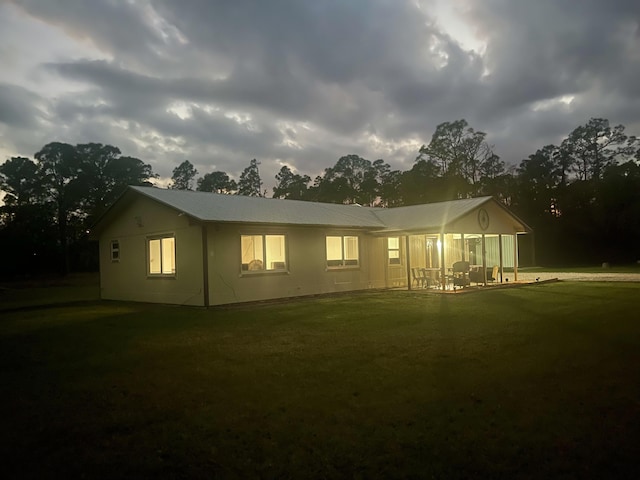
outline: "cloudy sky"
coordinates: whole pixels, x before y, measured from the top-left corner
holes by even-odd
[[[275,173],[284,165],[314,177],[345,154],[357,154],[371,160],[382,158],[398,169],[410,169],[421,144],[428,143],[438,123],[465,118],[474,129],[485,131],[498,154],[509,164],[515,164],[544,144],[559,142],[570,130],[594,117],[606,117],[614,124],[623,123],[630,134],[640,135],[640,1],[634,0],[55,0],[0,0],[0,162],[14,155],[31,156],[50,141],[108,143],[151,164],[156,172],[167,179],[177,164],[188,158],[201,174],[222,169],[236,178],[253,157],[258,159],[265,184],[273,187]]]

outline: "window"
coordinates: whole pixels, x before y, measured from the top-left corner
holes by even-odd
[[[390,237],[387,239],[388,247],[388,253],[389,265],[401,265],[400,250],[400,241],[399,237]]]
[[[154,238],[148,240],[148,259],[149,275],[175,275],[176,271],[175,252],[175,239],[172,235],[168,237]]]
[[[111,255],[111,261],[114,262],[119,262],[120,256],[120,252],[119,241],[117,240],[112,240],[111,243],[111,251],[110,249]]]
[[[241,235],[241,268],[243,272],[276,271],[282,271],[286,270],[286,260],[285,239],[285,235]]]
[[[327,266],[335,268],[340,267],[358,266],[359,262],[358,241],[358,237],[354,236],[326,236],[326,246]]]

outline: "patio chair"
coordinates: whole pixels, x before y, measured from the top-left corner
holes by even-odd
[[[472,282],[476,284],[484,283],[483,273],[481,268],[476,267],[470,271],[469,274],[469,278],[470,282]]]
[[[426,277],[423,270],[419,268],[415,267],[411,268],[412,278],[414,283],[421,288],[425,288],[428,279]]]
[[[478,268],[469,272],[469,281],[478,284],[484,283],[485,279],[484,280],[483,272],[482,268]],[[499,266],[495,265],[492,267],[487,267],[486,272],[486,282],[495,282],[498,276]]]
[[[465,261],[459,261],[452,264],[453,283],[454,287],[459,286],[464,287],[469,285],[469,272],[470,266],[469,262]]]
[[[498,265],[494,265],[491,270],[488,267],[487,272],[487,281],[490,282],[494,282],[497,280],[499,271],[499,267]]]

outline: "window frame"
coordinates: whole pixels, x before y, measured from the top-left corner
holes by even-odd
[[[325,237],[325,264],[327,270],[333,270],[356,269],[360,268],[360,240],[358,235],[350,234],[327,234]],[[328,246],[329,238],[340,238],[341,254],[341,259],[329,259],[329,255]],[[356,249],[357,257],[356,259],[346,258],[347,246],[347,239],[351,238],[356,238]],[[355,262],[356,263],[346,263],[349,262]],[[338,264],[334,262],[341,262]]]
[[[152,278],[175,278],[177,274],[177,243],[175,233],[168,233],[159,235],[147,236],[146,239],[146,265],[147,277]],[[168,239],[173,239],[173,253],[172,257],[173,269],[170,273],[163,272],[165,256],[163,250],[163,241]],[[160,272],[151,272],[151,242],[159,240],[159,250]]]
[[[240,232],[240,253],[239,258],[240,276],[268,275],[289,273],[288,235],[282,232],[267,232],[263,231],[257,232],[250,232]],[[262,248],[261,254],[263,259],[256,259],[262,262],[263,268],[255,269],[249,269],[248,264],[246,269],[243,260],[243,250],[242,245],[244,237],[254,237],[255,243],[255,237],[259,237]],[[267,237],[282,237],[283,262],[269,262],[272,263],[283,263],[284,265],[280,268],[264,268],[268,264]]]
[[[120,243],[118,239],[115,239],[110,241],[110,256],[111,262],[115,263],[119,263],[120,261]]]
[[[387,241],[387,250],[388,266],[402,266],[401,245],[400,239],[399,235],[394,237],[386,237]],[[392,248],[390,245],[390,240],[395,239],[397,240],[397,247]],[[390,252],[397,252],[397,257],[392,257]],[[398,260],[393,262],[392,260]]]

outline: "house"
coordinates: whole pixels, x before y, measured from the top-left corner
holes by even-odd
[[[101,297],[107,299],[204,306],[367,289],[428,286],[447,289],[450,269],[460,259],[479,266],[513,267],[517,276],[517,234],[530,232],[528,226],[491,197],[485,197],[387,209],[286,200],[224,195],[147,187],[129,187],[95,225],[91,235],[99,241]],[[411,276],[417,269],[426,274],[427,284]]]

